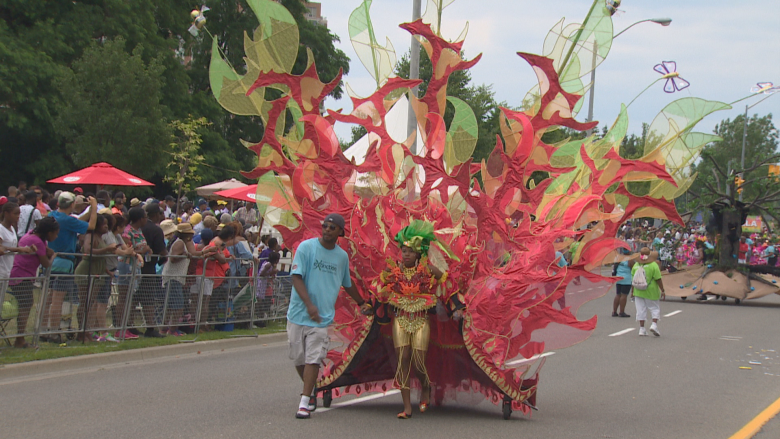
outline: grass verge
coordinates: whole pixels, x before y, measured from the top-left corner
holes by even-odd
[[[65,346],[41,342],[37,349],[33,348],[22,349],[10,348],[0,349],[0,365],[21,363],[26,362],[100,353],[113,352],[151,347],[177,344],[184,340],[195,340],[195,335],[188,335],[183,337],[147,338],[142,337],[135,340],[128,340],[122,343],[100,342],[92,342],[85,345],[74,340],[69,340]],[[235,338],[235,336],[246,336],[276,333],[284,331],[286,327],[286,320],[270,321],[265,328],[259,328],[252,330],[235,330],[230,332],[214,331],[199,334],[196,341],[205,341]]]

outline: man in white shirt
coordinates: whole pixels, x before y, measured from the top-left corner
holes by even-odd
[[[34,229],[37,224],[42,218],[40,211],[36,207],[37,198],[34,191],[28,191],[25,195],[25,199],[27,204],[20,206],[20,214],[16,230],[18,238],[20,239],[30,231]]]
[[[175,199],[170,195],[165,196],[165,204],[164,202],[165,208],[164,215],[166,219],[170,219],[172,220],[176,219],[176,212],[172,209],[175,205]]]

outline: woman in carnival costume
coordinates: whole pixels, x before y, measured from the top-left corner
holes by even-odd
[[[379,302],[389,304],[393,312],[392,336],[397,358],[397,365],[394,386],[400,389],[405,409],[396,416],[400,419],[407,419],[412,416],[411,393],[409,384],[412,368],[421,384],[421,400],[419,408],[420,412],[425,412],[430,401],[431,387],[426,365],[426,356],[430,339],[431,327],[429,320],[429,313],[435,310],[438,300],[449,303],[454,310],[452,318],[460,320],[462,306],[453,295],[448,296],[442,287],[446,283],[447,274],[428,262],[428,253],[431,243],[435,243],[446,250],[433,233],[433,224],[415,219],[411,224],[400,231],[395,238],[401,250],[401,264],[388,259],[388,266],[380,275],[377,298]]]

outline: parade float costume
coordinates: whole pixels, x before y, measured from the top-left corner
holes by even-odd
[[[452,1],[431,0],[423,18],[400,26],[419,39],[431,62],[433,72],[424,95],[405,97],[407,91],[422,82],[393,76],[397,56],[390,42],[380,45],[369,17],[370,0],[363,0],[349,18],[349,35],[358,57],[376,81],[376,89],[363,98],[347,87],[353,107],[349,112],[324,110],[323,100],[341,83],[341,73],[322,83],[311,52],[301,74],[293,73],[300,45],[296,21],[282,5],[269,0],[248,1],[260,24],[253,35],[245,34],[246,67],[236,71],[221,53],[225,42],[213,40],[209,82],[215,97],[232,114],[261,118],[265,129],[262,140],[245,145],[258,155],[257,167],[243,175],[258,182],[256,203],[267,224],[278,229],[289,249],[318,234],[326,211],[340,213],[347,221],[346,235],[338,241],[350,257],[351,274],[362,296],[374,305],[375,315],[363,316],[355,303],[342,292],[337,301],[330,348],[317,387],[333,396],[390,391],[396,375],[390,304],[371,285],[380,284],[387,258],[399,259],[393,237],[416,218],[433,222],[437,236],[459,259],[452,259],[432,246],[427,263],[446,268],[448,275],[436,285],[442,307],[431,307],[427,298],[418,305],[427,315],[430,333],[426,365],[435,403],[447,402],[464,393],[481,395],[509,410],[531,410],[545,353],[587,340],[596,326],[596,316],[581,321],[576,314],[581,305],[605,294],[612,279],[599,274],[598,267],[620,261],[618,249],[626,245],[615,237],[621,224],[634,217],[654,217],[682,223],[673,203],[696,178],[685,171],[706,144],[719,139],[693,130],[698,121],[729,105],[688,96],[668,104],[651,124],[640,159],[625,159],[618,151],[628,129],[628,111],[624,105],[611,128],[603,135],[545,143],[546,135],[563,127],[582,132],[596,128],[598,121],[583,123],[575,119],[587,89],[589,73],[609,54],[613,38],[612,13],[602,2],[595,2],[582,25],[557,23],[546,37],[543,54],[517,53],[534,71],[539,82],[525,96],[523,109],[496,108],[500,136],[491,135],[495,147],[473,159],[481,129],[473,110],[463,100],[446,95],[449,76],[474,66],[481,58],[463,59],[464,34],[453,42],[441,36],[442,9]],[[363,127],[366,136],[345,154],[333,129],[336,123]],[[565,252],[577,241],[569,266],[559,267],[555,252]],[[464,308],[461,323],[449,318],[454,297]],[[407,117],[393,112],[410,107],[416,137],[406,129]],[[391,300],[403,310],[402,295]],[[522,63],[506,62],[510,72]],[[392,123],[404,120],[400,131]],[[444,117],[449,106],[453,117]]]

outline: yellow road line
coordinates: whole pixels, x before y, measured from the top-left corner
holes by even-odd
[[[780,412],[780,398],[779,398],[741,429],[728,439],[749,439],[755,436],[765,424]]]

